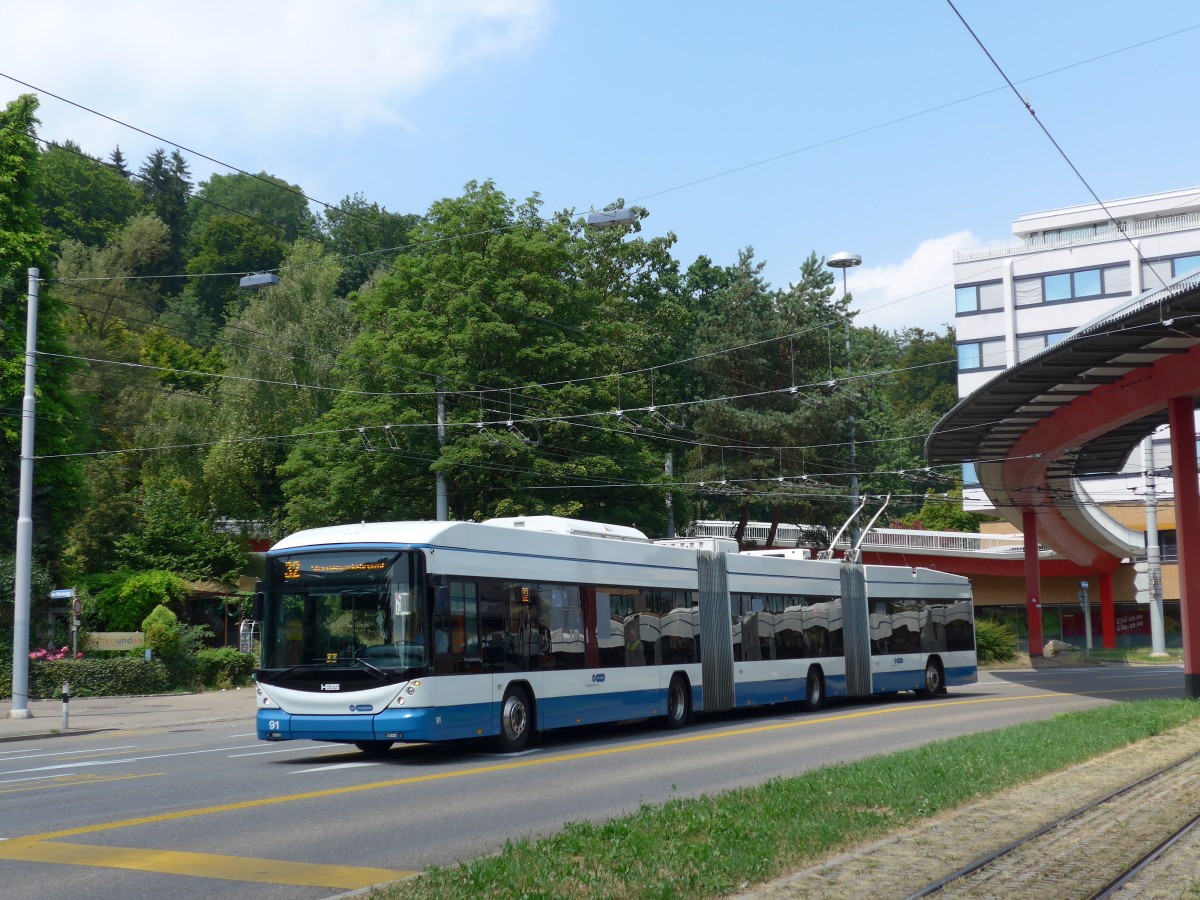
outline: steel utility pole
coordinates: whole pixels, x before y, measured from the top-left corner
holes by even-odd
[[[32,717],[28,704],[29,644],[32,570],[32,511],[35,405],[36,345],[38,299],[40,270],[31,267],[28,271],[28,298],[24,393],[22,405],[21,446],[15,569],[12,698],[8,718],[23,719]]]
[[[435,474],[436,502],[436,521],[448,521],[448,503],[447,490],[443,474],[439,469]],[[445,400],[442,388],[442,380],[439,376],[437,383],[437,427],[439,455],[445,444]]]
[[[857,546],[859,538],[859,526],[856,512],[860,502],[857,463],[855,417],[852,409],[848,416],[849,438],[850,506],[852,517],[850,543],[851,548]],[[828,267],[840,269],[842,273],[843,289],[843,300],[848,296],[846,285],[846,269],[862,264],[861,256],[847,252],[840,252],[832,255],[825,261]],[[848,311],[844,319],[844,336],[848,372],[851,364],[851,337],[850,318]]]

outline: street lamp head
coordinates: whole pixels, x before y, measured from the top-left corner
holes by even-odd
[[[239,282],[239,287],[243,289],[256,289],[269,286],[274,286],[280,284],[280,279],[278,275],[273,273],[251,273],[241,278]]]
[[[827,258],[826,263],[827,267],[837,268],[843,270],[860,265],[863,259],[859,255],[843,251],[843,252],[836,253]]]
[[[590,228],[604,228],[625,225],[633,225],[637,223],[637,216],[633,210],[626,208],[618,208],[589,213],[586,218],[586,225]]]

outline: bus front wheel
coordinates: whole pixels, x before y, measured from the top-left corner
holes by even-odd
[[[496,741],[501,752],[511,753],[524,749],[529,740],[532,727],[532,707],[527,691],[519,685],[514,685],[505,693],[501,709],[500,732]]]

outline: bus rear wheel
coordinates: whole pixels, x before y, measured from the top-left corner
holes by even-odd
[[[501,752],[511,753],[524,749],[529,740],[532,727],[532,707],[527,691],[519,685],[514,685],[505,693],[501,709],[500,733],[497,737],[497,745]]]
[[[945,691],[943,674],[940,664],[937,660],[928,660],[925,670],[925,687],[916,692],[921,698],[932,698]]]
[[[810,711],[817,711],[823,709],[826,703],[825,686],[823,674],[820,669],[814,667],[809,670],[806,680],[806,697],[804,703],[806,709]]]
[[[683,676],[677,674],[671,680],[667,696],[667,710],[665,718],[665,724],[668,729],[675,730],[682,728],[688,720],[690,707],[687,681]]]

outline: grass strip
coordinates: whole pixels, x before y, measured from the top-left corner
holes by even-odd
[[[447,868],[432,868],[418,878],[371,892],[372,900],[414,900],[418,898],[664,898],[724,895],[803,867],[830,853],[878,838],[927,818],[1200,718],[1200,703],[1188,700],[1153,700],[1115,704],[997,730],[964,736],[882,756],[817,769],[797,777],[773,779],[759,786],[693,799],[675,799],[661,806],[644,805],[634,814],[601,824],[577,822],[542,840],[509,842],[501,853]]]

